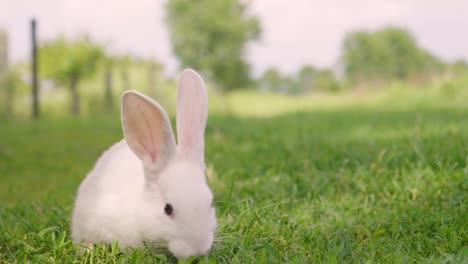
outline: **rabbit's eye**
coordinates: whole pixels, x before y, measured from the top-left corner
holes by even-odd
[[[173,212],[173,208],[171,204],[167,203],[164,208],[164,211],[166,215],[171,216]]]

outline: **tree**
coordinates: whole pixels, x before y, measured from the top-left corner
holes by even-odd
[[[8,37],[7,32],[1,29],[0,30],[0,82],[4,79],[8,72]]]
[[[39,59],[41,74],[46,77],[52,79],[57,85],[68,85],[70,90],[71,106],[70,110],[72,114],[76,116],[80,114],[80,97],[78,89],[79,83],[82,79],[88,78],[95,74],[99,61],[103,58],[104,52],[102,46],[93,43],[88,37],[84,36],[73,40],[68,40],[62,37],[56,39],[42,44],[39,49],[40,54]]]
[[[114,106],[113,93],[113,71],[115,63],[115,58],[111,56],[107,55],[104,59],[103,61],[104,67],[104,82],[105,92],[104,90],[105,98],[105,102],[106,110],[110,112],[112,112]]]
[[[262,76],[259,83],[260,88],[264,90],[277,91],[281,90],[282,82],[282,77],[278,70],[274,69],[275,68],[270,68],[265,71]]]
[[[122,91],[126,90],[131,89],[130,77],[129,70],[132,64],[132,57],[129,55],[122,55],[124,56],[119,56],[115,57],[115,60],[117,68],[119,69],[122,82]]]
[[[281,81],[281,86],[280,91],[287,94],[292,95],[299,95],[303,93],[305,91],[299,85],[299,84],[296,78],[289,76],[283,76],[282,80]]]
[[[440,69],[442,63],[428,52],[419,47],[411,34],[403,29],[390,27],[374,32],[366,32],[358,31],[349,33],[346,37],[343,43],[343,57],[347,76],[353,81],[357,81],[365,79],[397,79],[404,80],[416,75],[431,73]]]
[[[343,45],[343,56],[346,69],[345,70],[348,77],[355,80],[363,78],[368,78],[375,75],[373,71],[376,69],[372,66],[377,63],[373,60],[377,57],[374,53],[372,41],[369,33],[365,32],[353,32],[348,34],[345,38]]]
[[[0,115],[4,115],[6,117],[12,117],[15,111],[14,106],[15,99],[17,94],[22,93],[28,89],[28,85],[21,79],[21,76],[19,70],[9,69],[0,80],[0,108],[3,113],[0,113]]]
[[[260,31],[260,24],[258,19],[248,14],[248,5],[238,0],[200,0],[195,2],[188,0],[168,0],[167,5],[167,22],[171,35],[171,40],[174,52],[183,67],[192,67],[202,71],[210,78],[223,90],[231,90],[247,84],[250,80],[250,67],[243,57],[247,41],[259,39]]]
[[[468,72],[468,64],[466,61],[459,59],[460,60],[456,60],[451,66],[451,70],[456,74],[461,75],[465,74],[465,76]]]
[[[340,88],[340,84],[336,78],[333,72],[329,70],[322,70],[316,72],[314,80],[314,87],[318,90],[326,91],[331,92],[335,92],[339,90]]]
[[[317,71],[314,67],[309,65],[304,65],[301,69],[298,74],[297,79],[299,89],[304,92],[310,92],[314,90],[314,81]]]

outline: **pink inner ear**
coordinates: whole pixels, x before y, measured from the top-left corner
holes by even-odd
[[[152,162],[155,162],[157,158],[157,154],[156,150],[153,150],[149,151],[149,152]]]
[[[146,129],[147,134],[145,135],[147,136],[146,141],[146,146],[145,148],[153,163],[154,162],[155,162],[157,158],[157,149],[156,145],[160,143],[159,141],[160,141],[158,137],[162,136],[161,135],[158,130],[158,129],[153,128],[155,124],[153,124],[154,120],[150,120],[149,116],[150,117],[154,113],[147,113],[143,107],[139,103],[138,105],[142,113],[142,117],[145,122],[144,121],[144,126]]]
[[[163,129],[167,122],[164,118],[164,113],[145,99],[134,94],[129,94],[124,102],[125,109],[124,113],[126,138],[130,146],[136,155],[141,159],[147,159],[155,164],[161,156],[159,152],[167,146],[163,146],[165,142]]]
[[[207,113],[207,98],[206,89],[203,82],[199,76],[192,71],[184,71],[179,81],[177,100],[177,129],[179,153],[185,158],[199,162],[204,163],[204,130],[206,125]]]

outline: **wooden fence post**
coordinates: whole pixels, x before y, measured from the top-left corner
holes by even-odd
[[[38,69],[38,63],[37,40],[37,24],[35,19],[33,18],[30,25],[31,27],[31,42],[32,50],[31,54],[32,66],[32,115],[33,119],[38,119],[40,115],[39,108],[39,92]]]

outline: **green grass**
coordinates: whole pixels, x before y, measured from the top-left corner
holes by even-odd
[[[331,98],[325,106],[317,105],[323,99],[273,99],[269,96],[253,95],[264,101],[255,103],[255,98],[239,94],[231,98],[228,114],[217,111],[210,115],[206,136],[207,175],[215,196],[219,226],[218,235],[221,241],[215,243],[209,257],[185,259],[181,263],[319,263],[357,263],[468,263],[468,211],[466,199],[468,194],[468,105],[464,98],[393,96],[356,103],[351,99]],[[176,261],[170,257],[158,254],[149,249],[122,252],[114,245],[97,247],[91,252],[85,252],[71,243],[69,236],[69,222],[74,196],[79,183],[103,150],[122,137],[118,115],[100,118],[43,120],[38,122],[12,121],[0,122],[0,262],[67,263],[139,263]],[[283,109],[272,114],[266,106],[272,100]]]

